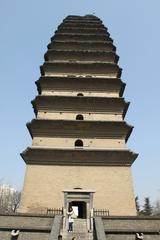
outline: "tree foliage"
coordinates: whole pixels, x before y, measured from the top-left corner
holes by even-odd
[[[150,201],[150,198],[148,197],[147,196],[144,200],[144,205],[142,206],[140,206],[139,201],[138,195],[137,197],[136,195],[135,202],[137,213],[138,216],[160,216],[160,200],[157,201],[155,205],[152,205]]]
[[[150,202],[149,196],[148,198],[147,196],[144,200],[143,210],[141,211],[141,215],[147,216],[151,216],[153,212],[153,208]]]

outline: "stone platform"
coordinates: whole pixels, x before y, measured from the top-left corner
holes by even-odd
[[[62,216],[55,216],[32,214],[22,214],[0,214],[0,240],[11,240],[15,239],[20,240],[54,240],[58,239],[58,235],[62,232]],[[136,238],[136,233],[143,233],[143,240],[160,240],[160,217],[121,217],[119,216],[115,217],[112,216],[108,217],[98,217],[94,218],[94,225],[93,240],[134,240],[139,238]],[[77,220],[76,225],[75,232],[68,234],[64,234],[64,238],[67,240],[74,236],[77,232],[77,228],[78,230],[79,240],[83,234],[79,234],[84,231],[81,231],[82,225],[82,220]],[[11,236],[11,230],[19,230],[19,234],[16,238]],[[88,239],[87,233],[85,233],[85,237]],[[90,235],[89,239],[92,237]],[[80,222],[80,225],[77,224]]]

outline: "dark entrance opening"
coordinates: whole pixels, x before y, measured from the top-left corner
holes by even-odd
[[[74,201],[70,203],[69,206],[70,207],[77,207],[78,209],[78,216],[76,217],[80,218],[84,218],[82,219],[86,218],[86,202],[80,201]]]

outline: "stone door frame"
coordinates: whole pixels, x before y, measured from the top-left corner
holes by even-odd
[[[79,202],[85,202],[86,204],[86,215],[88,231],[92,232],[93,230],[93,194],[96,192],[92,190],[74,189],[71,189],[73,190],[65,190],[63,191],[64,195],[64,210],[63,228],[65,228],[66,229],[68,225],[67,216],[68,209],[69,207],[69,203],[78,201]]]

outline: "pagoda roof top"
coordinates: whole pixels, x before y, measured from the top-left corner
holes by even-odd
[[[87,18],[91,19],[93,18],[94,19],[99,19],[99,20],[101,19],[93,14],[84,14],[86,15],[81,16],[83,15],[69,15],[64,19],[73,19],[71,18],[76,19],[89,19]]]
[[[86,23],[93,24],[97,24],[101,23],[102,25],[102,21],[98,20],[93,20],[85,19],[87,20],[81,19],[74,20],[72,19],[67,19],[62,22],[64,23],[84,23],[88,24]]]

